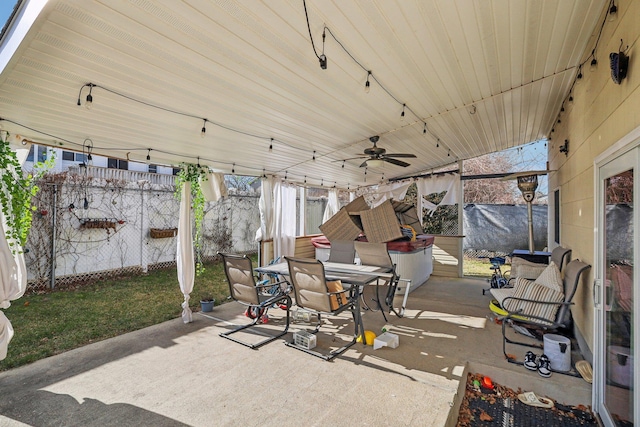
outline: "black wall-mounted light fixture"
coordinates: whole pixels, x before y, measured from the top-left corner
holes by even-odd
[[[559,152],[564,153],[566,157],[567,155],[568,157],[569,147],[569,142],[566,138],[563,144],[559,147]]]
[[[611,77],[615,84],[621,84],[622,80],[626,79],[628,68],[629,58],[622,49],[623,44],[623,40],[621,39],[620,47],[618,52],[613,52],[609,54],[610,61]]]

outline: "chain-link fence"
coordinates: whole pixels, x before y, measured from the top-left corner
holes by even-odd
[[[37,206],[27,244],[25,257],[30,290],[41,291],[55,287],[70,287],[90,281],[174,266],[176,257],[176,243],[179,202],[174,195],[174,176],[169,176],[89,167],[67,173],[46,176],[39,184],[40,190],[34,202]],[[207,203],[203,226],[202,254],[204,260],[212,259],[218,251],[230,250],[247,253],[258,251],[253,234],[259,226],[257,195],[233,195],[215,203]]]

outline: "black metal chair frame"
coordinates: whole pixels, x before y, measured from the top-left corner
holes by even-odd
[[[229,287],[231,298],[241,304],[247,306],[247,313],[255,313],[252,323],[239,326],[232,330],[227,332],[219,333],[220,336],[253,349],[256,349],[287,334],[290,324],[290,310],[292,303],[291,297],[288,294],[290,290],[288,282],[284,281],[257,284],[253,273],[253,269],[251,259],[246,255],[225,254],[218,252],[222,259],[225,273]],[[261,315],[266,313],[273,305],[280,305],[286,312],[286,317],[284,329],[276,334],[256,343],[249,343],[238,339],[231,335],[252,327],[258,324],[261,320]],[[243,270],[246,274],[247,280],[246,286],[252,285],[255,290],[255,299],[258,303],[240,299],[236,293],[229,269],[228,261],[234,261],[245,265]],[[288,285],[283,289],[282,284]],[[276,293],[269,293],[275,289]]]
[[[543,348],[543,344],[518,341],[508,338],[506,331],[508,324],[512,323],[527,326],[539,328],[546,332],[559,331],[567,331],[571,324],[571,317],[570,306],[574,304],[572,300],[580,283],[582,277],[582,273],[591,268],[591,266],[578,260],[574,260],[567,264],[563,284],[565,295],[564,301],[558,302],[543,301],[512,297],[508,297],[503,300],[503,307],[508,314],[502,320],[503,353],[508,362],[521,365],[524,363],[517,360],[507,353],[506,348],[506,343],[536,348]],[[527,302],[533,302],[548,305],[558,305],[559,309],[554,320],[547,319],[537,316],[528,315],[524,316],[520,310],[514,311],[510,311],[505,308],[507,300]],[[560,373],[567,374],[566,372],[554,371]],[[577,376],[572,373],[568,375]]]
[[[345,345],[326,354],[296,345],[295,341],[285,341],[286,345],[320,358],[326,361],[330,361],[334,358],[341,354],[356,343],[359,336],[364,334],[360,313],[359,296],[359,287],[355,285],[338,292],[330,292],[326,286],[326,277],[324,274],[324,266],[321,261],[313,259],[286,257],[284,259],[288,262],[290,282],[292,286],[297,306],[304,309],[317,314],[317,323],[314,329],[311,333],[316,335],[322,325],[322,315],[329,315],[336,316],[347,310],[351,311],[354,323],[354,332],[353,339]],[[338,308],[330,311],[321,311],[309,306],[305,305],[304,300],[300,295],[301,288],[296,278],[295,264],[313,266],[321,266],[321,273],[318,278],[324,285],[326,289],[327,300],[329,301],[331,296],[335,294],[338,304]],[[340,295],[347,295],[347,302],[343,304]]]
[[[392,274],[391,278],[387,279],[389,284],[384,300],[384,302],[387,306],[390,313],[394,313],[397,317],[402,318],[404,314],[399,312],[392,306],[400,279],[400,277],[397,273],[396,268],[396,264],[392,261],[385,244],[385,252],[388,259],[388,263],[383,264],[379,262],[367,263],[369,262],[362,262],[362,257],[361,260],[362,264],[375,266],[388,269],[388,272]],[[379,279],[376,283],[376,297],[374,300],[382,314],[386,323],[388,321],[381,302],[379,292]],[[368,244],[368,242],[360,242],[360,244]],[[365,303],[366,308],[371,309]],[[356,254],[358,245],[356,245]],[[382,258],[382,252],[379,257]]]

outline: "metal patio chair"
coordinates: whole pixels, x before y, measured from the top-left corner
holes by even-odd
[[[383,315],[386,322],[387,320],[379,295],[379,285],[388,285],[387,291],[385,296],[384,301],[390,312],[394,312],[399,317],[403,316],[395,310],[393,306],[394,299],[400,277],[396,272],[396,266],[393,262],[388,252],[386,243],[360,242],[354,242],[355,249],[362,265],[366,265],[380,267],[387,269],[392,275],[392,279],[381,284],[379,280],[376,287],[376,302]]]
[[[292,301],[289,295],[288,283],[284,281],[276,282],[261,282],[257,285],[253,272],[251,259],[246,255],[241,255],[218,253],[222,258],[226,277],[228,282],[231,298],[237,302],[247,307],[247,315],[254,320],[250,323],[240,326],[228,332],[220,333],[220,336],[254,349],[285,335],[288,331],[290,320],[290,310]],[[278,305],[286,311],[286,319],[284,329],[276,334],[256,343],[249,343],[238,339],[231,335],[261,323],[263,316],[273,305]]]
[[[354,330],[353,339],[345,345],[326,354],[301,345],[295,341],[284,343],[289,346],[329,361],[345,351],[356,343],[357,339],[361,332],[361,320],[359,310],[359,291],[355,285],[348,289],[344,289],[335,282],[328,282],[325,275],[324,266],[319,260],[311,259],[285,257],[289,268],[289,275],[297,306],[310,312],[317,314],[317,323],[315,328],[311,333],[316,334],[322,325],[322,315],[330,315],[335,316],[347,310],[351,311],[354,324]]]

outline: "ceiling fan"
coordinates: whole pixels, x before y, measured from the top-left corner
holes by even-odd
[[[386,154],[386,149],[378,147],[376,145],[380,137],[376,135],[369,138],[369,140],[373,143],[373,147],[364,150],[364,155],[345,160],[364,158],[366,159],[359,167],[377,167],[382,166],[384,162],[385,162],[404,167],[410,166],[410,164],[401,160],[396,159],[399,158],[416,158],[415,154],[403,153]]]

